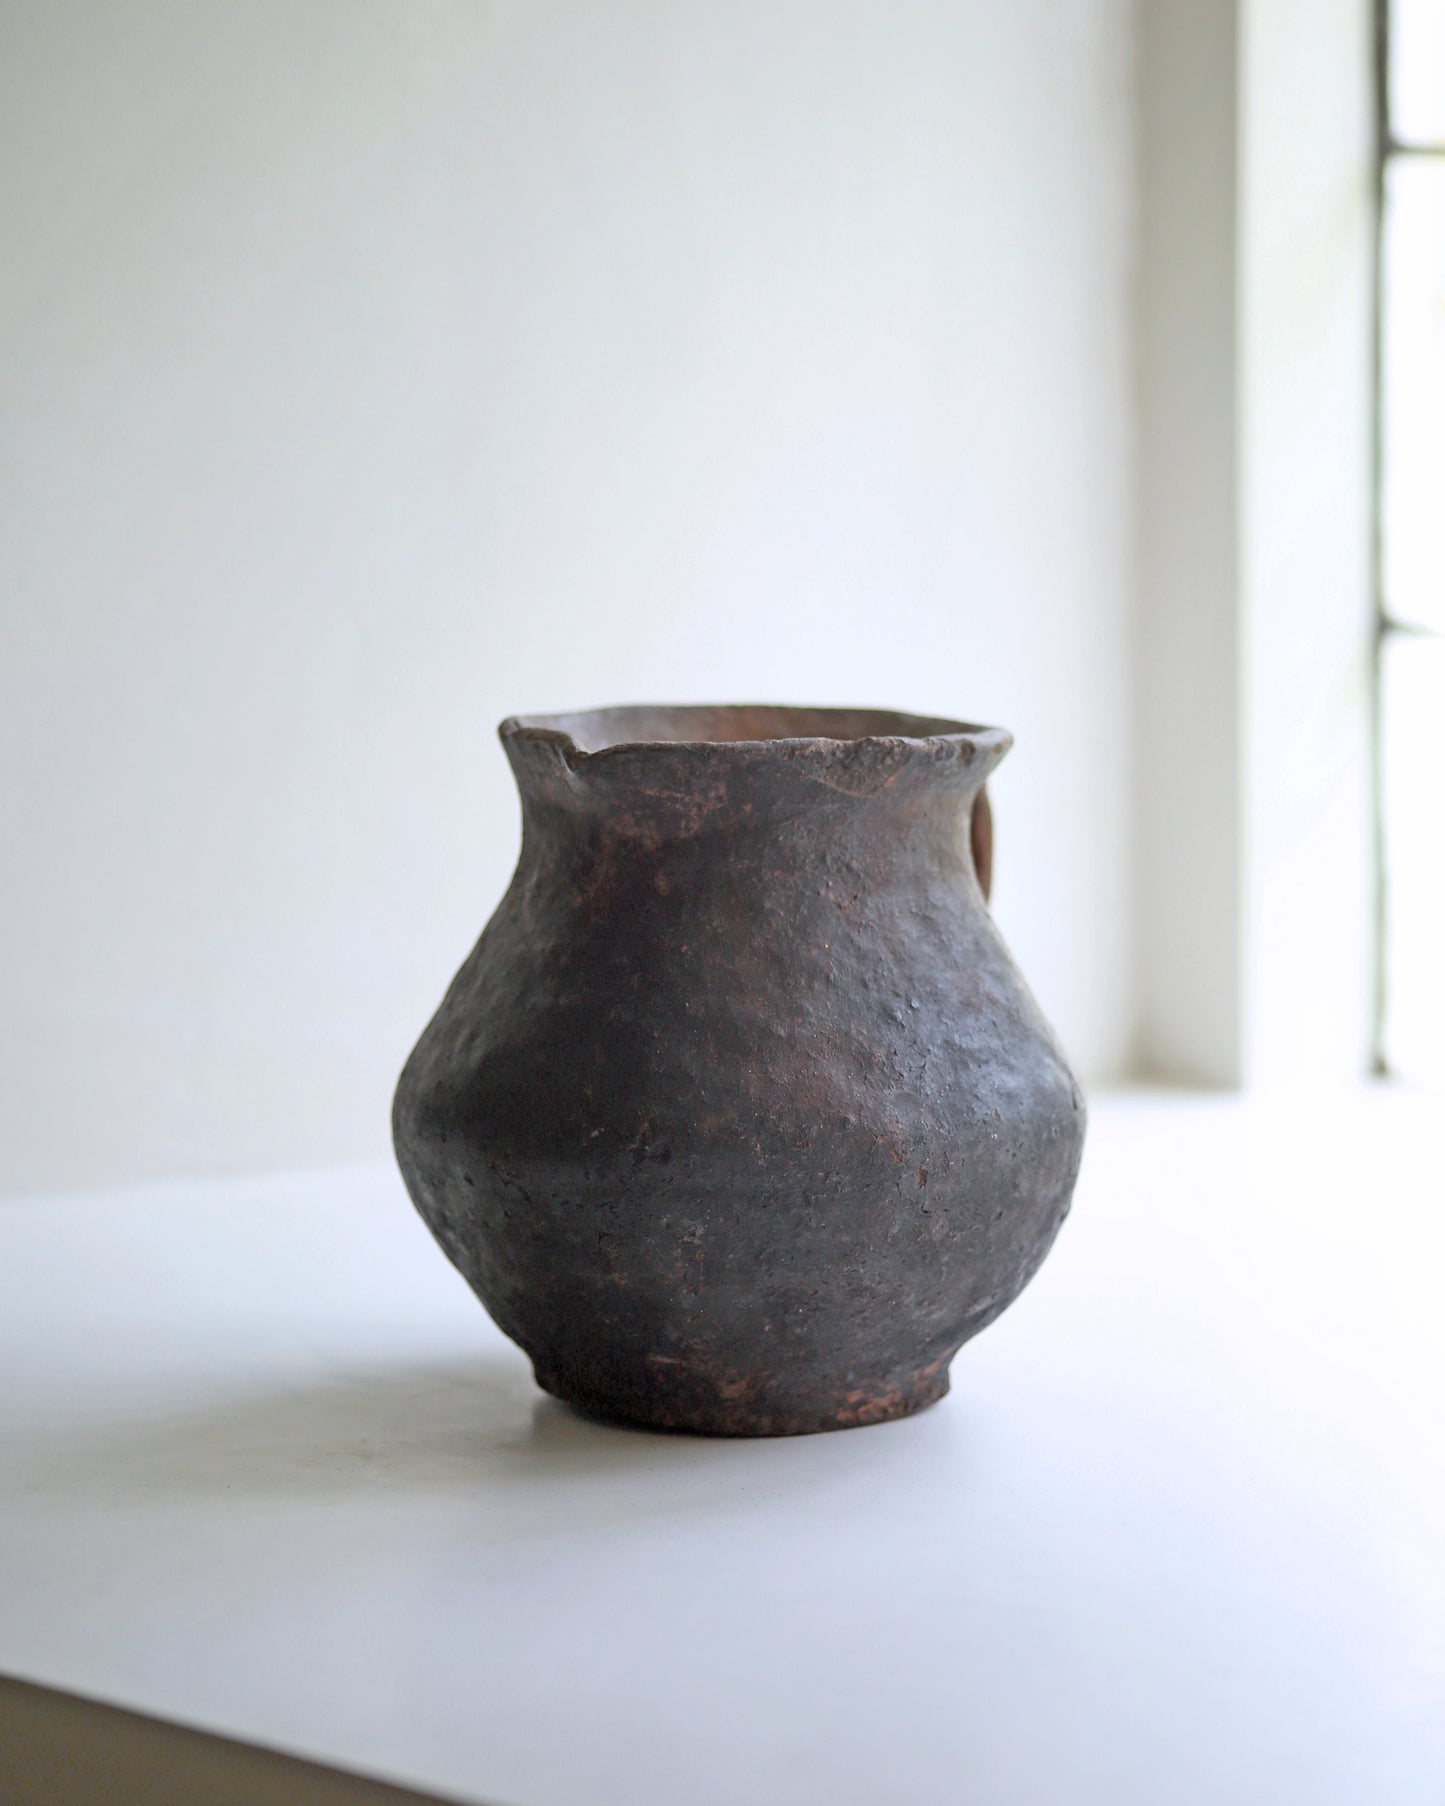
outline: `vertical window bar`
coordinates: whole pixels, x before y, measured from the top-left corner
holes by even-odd
[[[1374,19],[1375,155],[1373,173],[1373,268],[1372,272],[1371,573],[1374,619],[1371,649],[1370,723],[1373,883],[1373,973],[1371,1070],[1379,1077],[1388,1073],[1387,1018],[1390,977],[1388,943],[1388,882],[1384,771],[1383,688],[1384,642],[1389,627],[1384,594],[1384,239],[1386,165],[1391,143],[1389,100],[1390,33],[1390,0],[1375,0]]]

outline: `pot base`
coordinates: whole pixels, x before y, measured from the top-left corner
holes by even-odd
[[[767,1400],[746,1383],[718,1386],[709,1400],[682,1397],[672,1388],[603,1391],[593,1385],[534,1367],[537,1384],[552,1396],[589,1417],[616,1425],[669,1433],[738,1438],[797,1436],[868,1426],[913,1415],[940,1401],[949,1391],[949,1371],[946,1359],[916,1373],[904,1383],[854,1389],[839,1397],[789,1401]]]

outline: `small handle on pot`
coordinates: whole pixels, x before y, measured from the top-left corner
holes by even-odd
[[[993,862],[993,827],[991,806],[985,788],[981,786],[975,796],[970,819],[970,851],[978,880],[985,902],[990,898]]]

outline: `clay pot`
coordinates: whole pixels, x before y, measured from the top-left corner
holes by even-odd
[[[1084,1138],[1085,1105],[1055,1040],[1010,958],[985,906],[991,835],[982,784],[1012,742],[1004,730],[883,712],[747,706],[609,709],[580,715],[508,719],[499,730],[523,799],[523,845],[513,883],[411,1056],[396,1092],[393,1127],[400,1168],[421,1215],[503,1330],[525,1349],[545,1390],[600,1415],[639,1424],[725,1435],[791,1434],[879,1422],[921,1409],[945,1393],[951,1356],[1006,1308],[1040,1265],[1068,1209]]]

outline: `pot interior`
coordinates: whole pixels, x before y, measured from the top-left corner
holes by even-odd
[[[657,706],[644,705],[607,708],[574,714],[515,717],[520,728],[566,733],[584,752],[597,752],[619,744],[660,743],[725,743],[816,740],[850,741],[878,737],[919,739],[976,732],[977,728],[957,720],[882,710],[801,707],[761,704]]]

